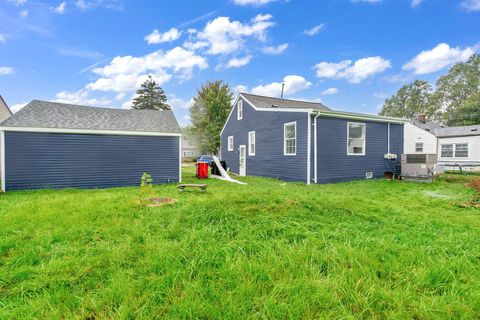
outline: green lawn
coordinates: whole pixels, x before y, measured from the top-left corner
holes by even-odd
[[[179,193],[174,185],[156,186],[156,195],[178,198],[177,204],[150,209],[140,207],[136,204],[139,188],[122,188],[106,190],[79,190],[15,192],[0,195],[0,319],[42,318],[47,319],[105,319],[200,318],[204,319],[281,318],[449,319],[479,319],[480,312],[480,210],[454,207],[454,201],[468,199],[472,194],[458,178],[425,184],[391,181],[361,181],[330,185],[311,186],[268,179],[247,177],[245,186],[210,179],[207,193],[189,192]],[[185,182],[195,182],[191,169],[185,175]]]

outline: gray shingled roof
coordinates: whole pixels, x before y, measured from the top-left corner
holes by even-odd
[[[439,129],[447,127],[445,125],[434,122],[428,121],[424,122],[416,121],[418,120],[415,120],[411,121],[411,123],[420,128],[427,131],[432,133],[435,134],[435,131]]]
[[[172,111],[132,110],[101,108],[44,101],[34,100],[1,124],[0,126],[7,127],[26,127],[45,128],[68,129],[112,130],[121,131],[146,132],[180,133],[181,130],[175,117]]]
[[[473,125],[471,126],[447,127],[435,130],[435,134],[439,137],[448,137],[463,136],[467,136],[480,135],[480,125]]]
[[[249,101],[256,107],[261,108],[292,108],[307,109],[328,110],[332,110],[321,103],[315,102],[311,102],[296,100],[275,98],[244,93],[240,93]]]

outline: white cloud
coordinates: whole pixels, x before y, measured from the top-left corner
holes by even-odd
[[[0,44],[5,44],[6,43],[6,39],[4,35],[0,34]]]
[[[296,75],[289,75],[283,78],[283,83],[285,84],[284,91],[284,95],[290,95],[307,89],[311,86],[311,82],[307,81],[304,77]],[[280,96],[282,87],[282,82],[274,82],[264,85],[260,85],[256,87],[252,88],[252,93],[261,95],[270,96]]]
[[[12,113],[15,113],[19,111],[25,106],[29,103],[28,102],[24,102],[24,103],[15,104],[11,106],[9,106],[9,110],[10,109]]]
[[[411,7],[414,8],[420,5],[423,1],[424,0],[411,0]]]
[[[174,95],[168,97],[167,102],[172,108],[173,109],[179,109],[188,110],[193,103],[193,98],[188,100],[185,100],[181,98],[179,98]]]
[[[204,69],[209,66],[205,58],[183,48],[177,47],[173,49],[165,52],[161,50],[140,57],[128,56],[119,56],[114,58],[107,66],[93,69],[94,73],[101,77],[101,78],[89,84],[85,87],[90,90],[125,92],[135,91],[147,78],[151,74],[155,80],[161,85],[170,80],[174,76],[183,79],[187,79],[191,78],[195,68],[200,69]]]
[[[11,67],[0,67],[0,75],[9,75],[14,73],[14,69]]]
[[[391,62],[378,56],[374,57],[370,57],[359,59],[354,63],[350,60],[345,60],[338,63],[321,62],[315,65],[316,73],[317,77],[322,78],[328,78],[345,79],[351,83],[359,83],[365,79],[374,75],[382,72],[391,67]]]
[[[29,10],[22,10],[20,13],[20,17],[23,18],[29,17],[28,16],[29,12],[27,11]]]
[[[238,85],[234,87],[234,89],[235,95],[236,95],[242,92],[248,92],[248,87],[244,85]]]
[[[72,56],[81,58],[92,59],[99,59],[103,57],[103,56],[100,52],[83,49],[79,48],[71,47],[63,47],[61,48],[57,48],[57,52],[61,55],[68,56]]]
[[[340,91],[337,88],[333,87],[327,89],[322,92],[322,95],[333,95],[338,93]]]
[[[208,48],[207,53],[212,55],[223,54],[228,54],[243,48],[247,39],[251,38],[256,39],[262,42],[266,40],[266,33],[269,28],[276,24],[272,21],[272,16],[268,14],[259,14],[252,19],[247,23],[242,23],[238,21],[231,21],[229,17],[220,17],[208,22],[203,30],[194,34],[194,39],[188,44],[189,48]]]
[[[233,58],[228,61],[223,67],[228,68],[238,68],[246,65],[250,62],[252,57],[250,56],[245,56],[247,57],[239,58]]]
[[[61,2],[57,7],[52,8],[52,11],[56,13],[61,14],[65,13],[67,4],[66,1]]]
[[[407,63],[402,68],[403,70],[412,71],[416,74],[420,75],[423,74],[427,74],[435,72],[459,62],[466,61],[476,51],[474,47],[467,47],[463,49],[459,47],[450,47],[447,43],[442,43],[430,50],[423,51]]]
[[[461,6],[468,11],[480,11],[480,0],[466,0],[461,3]]]
[[[304,34],[309,36],[313,36],[317,34],[323,29],[324,29],[325,25],[324,23],[317,25],[309,29],[307,29],[303,31]]]
[[[181,37],[182,32],[176,29],[176,28],[172,28],[164,33],[160,33],[157,29],[154,29],[152,33],[144,37],[145,41],[149,44],[157,44],[161,43],[174,41]]]
[[[17,6],[22,6],[28,1],[26,0],[7,0],[7,1],[12,3],[16,5]]]
[[[108,9],[120,11],[124,10],[122,2],[119,0],[92,0],[88,1],[82,0],[76,0],[75,5],[79,10],[84,11],[95,8],[96,7],[103,7]]]
[[[81,90],[74,92],[63,91],[56,94],[56,99],[53,101],[57,102],[81,105],[86,105],[100,107],[110,106],[112,101],[106,98],[93,98],[89,97],[89,93],[86,89],[81,89]]]
[[[233,0],[233,1],[236,5],[245,6],[251,5],[252,6],[258,6],[267,4],[278,0]]]
[[[269,55],[278,55],[283,53],[288,47],[289,46],[288,43],[283,43],[285,44],[281,44],[275,47],[271,46],[265,47],[262,49],[262,52]]]

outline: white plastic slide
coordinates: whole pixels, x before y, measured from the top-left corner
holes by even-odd
[[[222,180],[240,184],[242,185],[246,185],[246,183],[242,182],[239,181],[231,178],[226,171],[222,166],[219,160],[216,156],[213,156],[213,159],[215,163],[221,174],[221,176],[211,175],[212,177],[217,178]]]

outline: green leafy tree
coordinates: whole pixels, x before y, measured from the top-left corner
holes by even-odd
[[[231,105],[233,97],[233,92],[229,85],[220,80],[216,81],[208,82],[201,87],[194,98],[192,106],[190,108],[190,112],[192,124],[189,130],[196,135],[199,141],[201,151],[205,153],[217,154],[220,148],[220,133],[231,110]]]
[[[382,109],[379,114],[385,116],[400,117],[409,119],[413,119],[420,113],[426,114],[430,118],[436,118],[437,112],[432,102],[432,87],[427,81],[419,80],[415,80],[413,83],[406,85],[399,89],[395,95],[385,101]]]
[[[456,126],[476,125],[480,124],[480,91],[479,93],[474,94],[467,99],[462,106],[458,107],[455,111],[450,118],[449,125]]]
[[[479,92],[480,92],[480,54],[474,54],[465,62],[455,64],[449,71],[447,74],[439,78],[436,84],[436,91],[434,95],[434,100],[435,102],[443,112],[443,121],[451,126],[455,121],[456,109],[465,104],[469,97]]]
[[[170,107],[167,103],[167,98],[163,89],[155,82],[150,75],[147,80],[141,85],[141,89],[137,90],[137,97],[133,101],[133,109],[144,110],[170,110]]]

